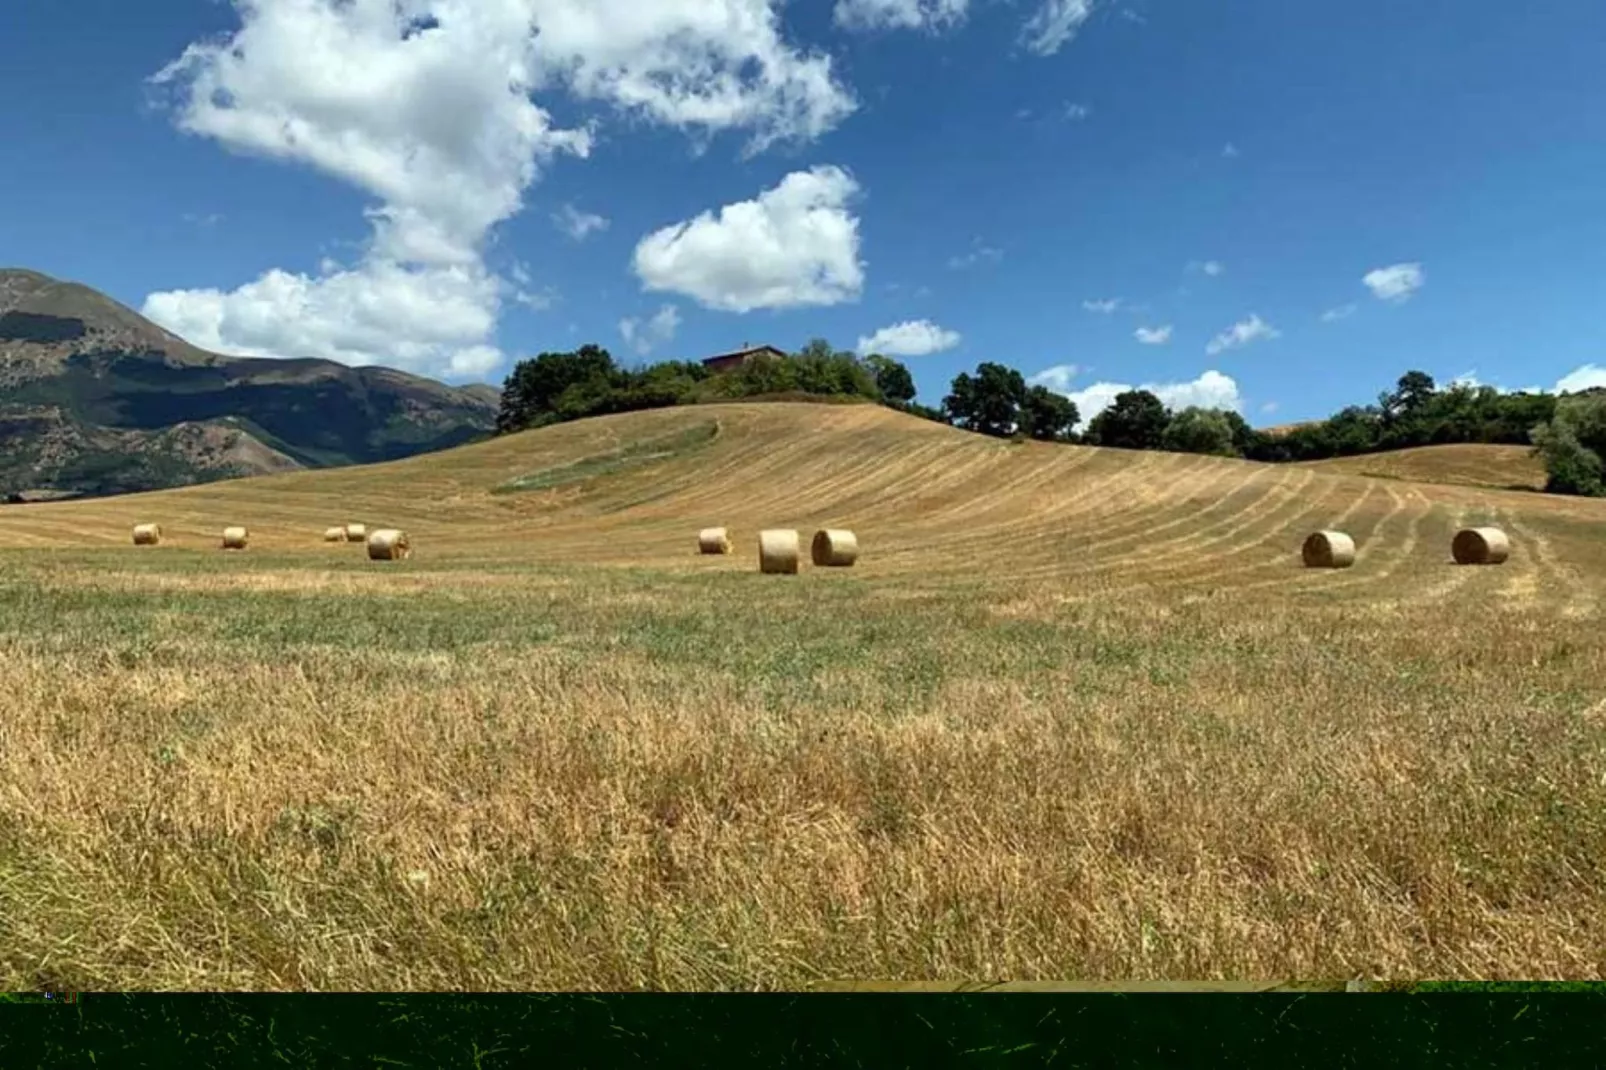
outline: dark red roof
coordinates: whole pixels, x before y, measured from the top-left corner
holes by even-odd
[[[759,353],[771,353],[781,356],[786,356],[785,352],[776,347],[769,345],[760,345],[740,349],[730,352],[703,358],[702,363],[707,364],[743,357]]]

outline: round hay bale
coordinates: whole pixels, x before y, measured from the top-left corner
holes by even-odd
[[[760,569],[763,574],[795,574],[799,573],[800,549],[800,539],[796,530],[761,530],[760,537]]]
[[[137,546],[151,546],[158,545],[161,540],[161,529],[159,524],[139,524],[133,528],[133,543]]]
[[[392,561],[409,559],[411,553],[409,537],[403,532],[393,529],[379,529],[367,537],[367,550],[369,559],[377,561]]]
[[[222,549],[227,550],[243,550],[247,548],[249,537],[247,529],[241,526],[232,526],[224,529],[222,536]]]
[[[1452,542],[1452,557],[1457,564],[1470,565],[1497,565],[1506,561],[1510,552],[1510,543],[1506,534],[1500,529],[1491,527],[1466,528],[1458,532]]]
[[[699,552],[703,554],[727,554],[731,552],[732,545],[725,527],[703,529],[699,534],[698,539]]]
[[[330,543],[343,543],[347,541],[347,532],[345,526],[339,526],[327,528],[323,534],[323,541]]]
[[[349,523],[344,527],[346,541],[351,542],[363,542],[367,540],[368,536],[366,525],[359,523]]]
[[[856,536],[850,531],[839,529],[822,529],[814,535],[811,546],[811,557],[814,565],[825,567],[847,567],[853,565],[857,558],[859,550]]]
[[[1346,568],[1355,564],[1356,550],[1352,537],[1342,532],[1334,531],[1318,531],[1308,536],[1302,547],[1302,559],[1307,568]]]

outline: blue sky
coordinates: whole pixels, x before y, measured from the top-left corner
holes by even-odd
[[[86,282],[218,351],[384,363],[456,381],[498,382],[518,357],[598,341],[626,361],[707,355],[753,341],[794,348],[813,337],[901,354],[927,402],[939,401],[956,372],[996,359],[1076,397],[1089,417],[1120,385],[1157,385],[1170,401],[1236,405],[1258,425],[1308,418],[1371,399],[1408,367],[1514,388],[1606,384],[1606,4],[1575,0],[1521,6],[1477,0],[1310,5],[1271,0],[798,0],[259,0],[249,8],[206,0],[152,0],[12,0],[0,44],[0,98],[12,102],[0,151],[0,262]]]

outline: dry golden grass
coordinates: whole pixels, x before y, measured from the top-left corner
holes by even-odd
[[[1530,447],[1518,445],[1451,444],[1416,448],[1313,462],[1304,465],[1329,473],[1380,477],[1420,482],[1508,489],[1542,490],[1546,481],[1544,466]]]
[[[1600,978],[1606,971],[1606,652],[1601,639],[1606,503],[1358,478],[1212,459],[989,441],[873,408],[736,405],[601,418],[388,466],[276,476],[131,498],[0,508],[0,660],[8,706],[0,724],[0,985],[123,988],[457,989],[794,987],[839,980],[1280,980],[1355,976]],[[727,556],[699,556],[686,531],[713,515],[735,530],[852,528],[866,551],[852,570],[811,569],[783,582],[758,574],[751,533]],[[308,541],[328,516],[356,514],[408,530],[418,548],[411,561],[377,564]],[[1512,534],[1513,556],[1497,569],[1450,564],[1453,531],[1489,522]],[[585,463],[718,418],[709,444],[629,467]],[[1322,527],[1349,531],[1361,552],[1350,570],[1304,570],[1299,541]],[[223,516],[251,527],[251,555],[213,551]],[[136,518],[164,524],[162,547],[128,545]],[[545,490],[492,494],[515,479]],[[549,473],[604,471],[576,483]]]

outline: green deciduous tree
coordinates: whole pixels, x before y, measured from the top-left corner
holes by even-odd
[[[974,376],[963,372],[953,380],[951,392],[944,400],[943,406],[951,421],[962,428],[984,434],[1002,437],[1012,434],[1020,424],[1022,406],[1026,401],[1027,389],[1022,375],[1014,369],[995,363],[987,362],[979,365]]]
[[[1026,392],[1020,411],[1020,430],[1031,438],[1042,441],[1072,441],[1075,428],[1080,421],[1080,414],[1074,401],[1041,385],[1032,385]]]
[[[1532,437],[1537,451],[1545,463],[1547,474],[1546,490],[1556,493],[1595,496],[1606,494],[1606,424],[1606,393],[1565,396],[1558,400],[1551,420],[1535,428]]]
[[[1239,449],[1235,443],[1234,426],[1222,410],[1190,406],[1175,414],[1168,423],[1162,436],[1162,448],[1175,452],[1231,456],[1239,456]]]
[[[1262,434],[1251,427],[1241,414],[1233,409],[1219,410],[1231,429],[1234,452],[1240,456],[1248,457],[1260,447]]]
[[[498,433],[506,433],[540,425],[561,418],[558,408],[559,399],[568,391],[605,393],[617,371],[609,351],[588,343],[574,352],[543,352],[534,358],[519,362],[504,383],[497,423]]]
[[[1379,399],[1379,407],[1385,419],[1409,419],[1419,414],[1433,398],[1436,391],[1436,384],[1433,378],[1425,372],[1413,370],[1406,373],[1398,379],[1394,391],[1382,394]]]
[[[1154,393],[1144,390],[1130,390],[1117,395],[1107,407],[1090,421],[1086,436],[1087,441],[1097,445],[1130,449],[1160,449],[1172,414]]]
[[[907,405],[913,402],[917,392],[914,382],[908,368],[899,362],[880,354],[871,354],[863,358],[863,362],[873,375],[884,400],[895,405]]]

